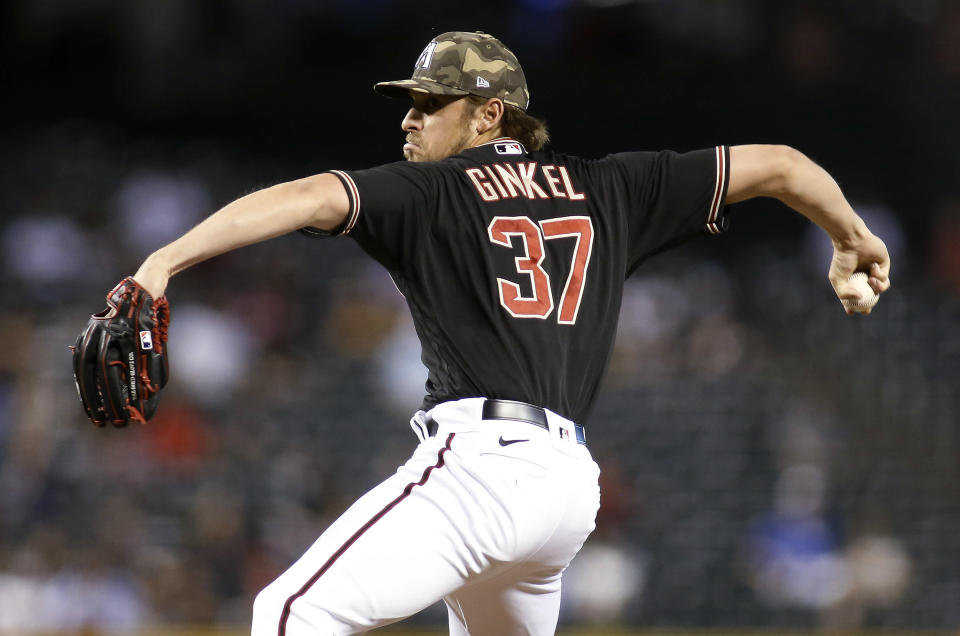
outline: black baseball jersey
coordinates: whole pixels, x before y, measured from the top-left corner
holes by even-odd
[[[624,280],[646,258],[701,233],[718,233],[726,228],[725,201],[729,152],[725,146],[682,154],[669,151],[620,153],[593,161],[549,151],[529,152],[515,139],[498,139],[437,162],[402,162],[351,172],[335,171],[349,195],[351,210],[340,233],[349,233],[367,253],[387,268],[410,307],[428,372],[424,409],[445,401],[478,396],[518,400],[542,406],[581,423],[591,407],[609,359],[617,327]]]

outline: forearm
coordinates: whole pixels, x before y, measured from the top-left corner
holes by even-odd
[[[864,239],[870,232],[861,218],[856,214],[833,177],[822,168],[798,151],[789,152],[782,191],[776,198],[803,215],[823,229],[831,238],[836,245],[852,245]]]
[[[332,175],[321,175],[277,185],[251,193],[232,202],[210,216],[181,237],[156,251],[147,258],[133,277],[154,296],[162,295],[169,278],[195,264],[231,250],[279,236],[306,226],[313,226],[329,229],[335,228],[344,214],[338,214],[343,205],[337,196],[337,190],[345,197],[339,184]]]
[[[841,300],[860,297],[849,285],[848,279],[855,271],[869,272],[871,286],[878,294],[889,288],[890,259],[885,244],[871,232],[849,204],[835,180],[823,169],[801,153],[786,146],[749,145],[730,147],[730,174],[726,202],[731,203],[762,196],[776,198],[821,227],[833,240],[834,252],[828,276]]]
[[[837,245],[852,245],[870,234],[862,219],[856,214],[832,176],[802,153],[786,146],[756,146],[731,146],[731,179],[727,202],[732,203],[755,197],[764,196],[776,198],[822,228]]]

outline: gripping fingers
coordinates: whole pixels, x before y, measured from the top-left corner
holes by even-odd
[[[889,273],[878,263],[871,264],[869,283],[877,293],[882,293],[889,289],[890,285]],[[890,269],[888,265],[886,269]]]

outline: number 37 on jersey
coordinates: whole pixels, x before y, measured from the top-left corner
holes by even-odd
[[[519,238],[523,253],[515,259],[516,272],[529,278],[532,295],[525,296],[516,282],[497,277],[500,304],[512,317],[548,319],[556,308],[550,282],[550,275],[543,265],[545,257],[545,241],[566,238],[575,239],[570,268],[560,297],[557,321],[561,324],[575,324],[581,301],[592,252],[594,232],[590,216],[570,216],[544,220],[538,223],[525,216],[498,216],[493,218],[488,227],[488,237],[493,244],[510,248],[514,248],[513,237]]]

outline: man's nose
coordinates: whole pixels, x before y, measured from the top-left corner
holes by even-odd
[[[414,108],[410,108],[404,118],[403,118],[401,126],[404,131],[414,131],[422,129],[422,113]]]

